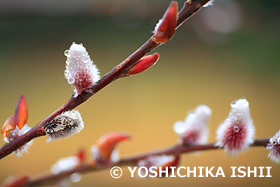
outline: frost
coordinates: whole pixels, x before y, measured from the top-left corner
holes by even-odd
[[[159,32],[158,31],[158,30],[160,26],[161,25],[163,20],[161,19],[159,19],[159,20],[155,27],[153,32],[154,34]],[[163,36],[163,33],[159,33],[162,34]]]

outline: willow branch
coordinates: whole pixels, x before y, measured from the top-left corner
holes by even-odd
[[[161,155],[172,155],[182,153],[187,153],[199,151],[201,151],[223,149],[223,147],[216,146],[215,143],[208,143],[210,144],[194,145],[184,145],[176,144],[170,147],[161,150],[155,151],[129,157],[123,158],[118,161],[105,166],[100,166],[98,167],[92,164],[93,163],[87,164],[83,164],[73,169],[56,174],[48,174],[41,176],[32,179],[32,178],[28,179],[28,186],[37,186],[50,184],[54,184],[63,179],[70,176],[72,174],[77,172],[82,174],[99,171],[111,168],[114,166],[120,166],[137,165],[138,161],[146,158],[150,156]],[[266,146],[269,142],[269,138],[265,138],[267,139],[255,139],[253,143],[249,146],[254,147],[266,147]]]
[[[140,47],[133,53],[122,62],[105,75],[94,85],[87,91],[82,92],[81,94],[76,97],[72,94],[71,98],[55,111],[53,113],[33,127],[30,131],[11,142],[4,145],[0,148],[0,159],[10,154],[17,149],[33,139],[42,136],[46,135],[44,131],[45,125],[55,117],[63,112],[74,109],[78,106],[83,103],[93,95],[112,82],[120,78],[122,74],[126,72],[137,63],[137,61],[152,50],[159,46],[160,44],[155,42],[152,36]],[[186,2],[178,14],[177,28],[186,20],[202,8],[202,6],[210,0],[192,0]]]

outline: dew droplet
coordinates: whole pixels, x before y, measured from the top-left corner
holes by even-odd
[[[266,148],[268,149],[272,149],[274,147],[270,144],[268,144]]]
[[[73,84],[75,82],[74,78],[70,77],[68,80],[69,85],[70,84]]]
[[[70,180],[73,182],[78,182],[82,179],[82,175],[79,173],[72,173],[74,174],[70,175]]]
[[[173,127],[174,131],[178,134],[180,134],[184,133],[187,129],[187,127],[183,121],[179,121],[175,123]]]
[[[66,77],[70,74],[67,68],[64,72],[64,74]]]
[[[280,144],[280,136],[277,140],[278,144]]]
[[[238,133],[240,129],[239,128],[237,125],[234,125],[233,129],[235,133]]]
[[[65,56],[68,57],[70,56],[70,51],[69,50],[65,50],[64,53]]]
[[[82,59],[83,62],[86,63],[90,60],[89,59],[88,56],[83,56]]]
[[[239,100],[235,100],[231,102],[231,106],[237,104],[235,103]]]

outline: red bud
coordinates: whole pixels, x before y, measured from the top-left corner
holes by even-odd
[[[8,137],[10,131],[16,129],[16,124],[14,120],[14,115],[11,116],[7,119],[2,127],[1,132],[2,136],[7,137]]]
[[[180,155],[179,154],[177,155],[175,156],[177,157],[173,158],[175,159],[168,162],[161,166],[162,168],[169,167],[173,167],[171,166],[176,167],[179,163],[180,159]]]
[[[121,142],[121,141],[129,139],[129,135],[125,134],[126,133],[115,132],[114,133],[110,133],[103,136],[97,141],[96,146],[98,149],[102,157],[106,159],[110,159],[111,154],[115,147],[116,147],[117,143]]]
[[[159,21],[154,30],[154,39],[156,43],[164,43],[168,40],[171,39],[174,34],[177,25],[178,15],[178,4],[176,1],[172,1],[170,5],[166,11],[162,19]]]
[[[28,111],[26,99],[24,95],[22,95],[19,100],[17,104],[15,114],[15,119],[14,117],[15,122],[19,129],[20,129],[26,124],[28,117]]]
[[[3,187],[20,187],[27,186],[28,180],[29,180],[27,176],[25,175],[21,175],[23,176],[12,177],[14,178],[9,178],[4,182]]]
[[[78,157],[80,162],[82,163],[84,160],[85,162],[86,154],[85,150],[81,149],[80,150],[79,149],[77,153],[76,151],[75,157],[76,155]]]
[[[175,160],[172,160],[162,165],[161,168],[168,168],[169,172],[171,172],[171,168],[169,167],[177,167],[179,163],[180,159],[180,155],[179,154],[173,159]],[[161,177],[166,177],[166,174],[165,174]]]
[[[156,64],[156,63],[159,58],[159,53],[155,53],[155,54],[142,57],[137,63],[137,64],[130,69],[127,73],[127,75],[132,75],[140,73],[144,71],[149,68],[155,64]]]

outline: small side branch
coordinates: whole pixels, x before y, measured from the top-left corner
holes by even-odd
[[[146,158],[150,156],[161,155],[172,155],[182,153],[187,153],[199,151],[201,151],[223,149],[223,147],[219,147],[214,144],[216,143],[208,143],[210,144],[196,145],[182,145],[176,144],[170,147],[161,150],[155,151],[150,152],[134,156],[123,158],[119,160],[119,161],[105,166],[101,166],[97,167],[97,166],[91,163],[87,164],[83,164],[73,169],[59,173],[60,174],[48,174],[35,178],[30,178],[28,181],[28,186],[37,186],[50,184],[54,184],[61,180],[70,176],[71,174],[76,173],[84,174],[87,173],[95,172],[111,168],[114,166],[120,166],[137,165],[138,161]],[[266,146],[269,142],[269,138],[265,138],[267,139],[255,139],[253,143],[252,142],[251,147],[266,147]]]

